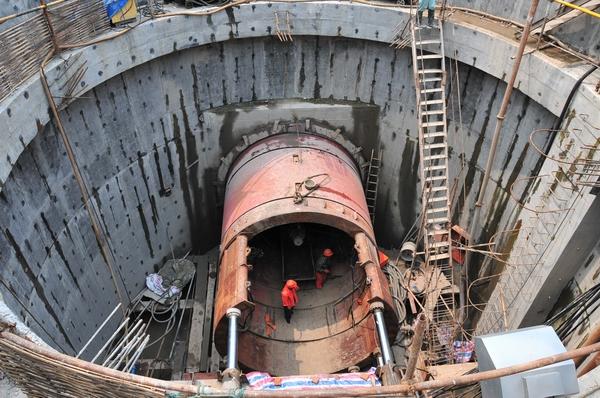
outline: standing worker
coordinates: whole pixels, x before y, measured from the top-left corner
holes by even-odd
[[[281,298],[284,311],[285,319],[288,324],[291,322],[291,318],[293,313],[293,310],[296,305],[298,301],[298,297],[296,291],[300,289],[296,281],[289,279],[291,280],[287,280],[281,292]]]
[[[326,281],[327,277],[330,272],[331,262],[331,258],[334,253],[330,248],[326,248],[318,259],[316,263],[317,272],[316,273],[316,288],[321,289]]]
[[[434,22],[435,4],[435,0],[419,0],[419,5],[417,13],[417,22],[419,26],[424,26],[422,20],[423,12],[428,8],[428,20],[427,27],[433,27]]]

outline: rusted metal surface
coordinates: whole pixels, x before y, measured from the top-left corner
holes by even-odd
[[[226,346],[228,330],[226,313],[229,308],[237,308],[243,311],[242,320],[248,315],[253,306],[248,300],[247,290],[248,272],[248,267],[246,263],[248,247],[247,244],[247,237],[243,235],[239,235],[231,245],[221,253],[221,264],[218,276],[214,315],[215,337],[220,353],[225,355],[227,351]]]
[[[252,218],[245,226],[255,220],[267,224],[258,229],[263,230],[282,223],[289,223],[285,220],[270,220],[275,202],[283,202],[283,211],[289,214],[306,212],[308,208],[317,213],[339,217],[339,213],[350,212],[349,217],[357,226],[357,230],[363,229],[373,236],[360,175],[352,157],[338,144],[319,136],[304,134],[281,134],[267,138],[251,146],[241,154],[231,168],[228,175],[223,218],[223,237],[231,237],[228,231],[242,221],[242,217]],[[296,184],[301,184],[311,177],[320,187],[309,192],[305,185],[299,192],[305,199],[295,204],[294,198],[297,193]],[[250,211],[263,210],[259,216],[251,217]]]
[[[235,307],[243,311],[240,321],[243,325],[239,337],[239,362],[243,368],[257,369],[277,375],[323,373],[335,372],[370,360],[377,347],[375,327],[368,305],[375,301],[383,302],[386,325],[391,336],[396,335],[398,323],[387,281],[379,266],[374,236],[359,171],[351,155],[338,144],[323,137],[306,134],[280,134],[268,137],[247,148],[232,165],[227,178],[223,222],[220,265],[214,329],[217,348],[223,355],[226,350],[227,323],[225,313],[228,308]],[[330,226],[350,236],[348,248],[352,251],[352,240],[358,257],[357,264],[346,264],[346,269],[352,268],[352,279],[328,282],[323,290],[314,292],[322,301],[310,305],[301,298],[291,324],[285,323],[279,297],[279,273],[271,286],[249,280],[247,261],[248,242],[259,233],[275,227],[295,223],[312,223]],[[248,288],[253,299],[250,304]]]

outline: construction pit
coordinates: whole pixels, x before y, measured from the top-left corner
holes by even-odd
[[[596,307],[599,259],[600,93],[597,40],[600,30],[595,1],[574,1],[577,9],[556,3],[457,1],[439,2],[432,28],[415,19],[416,5],[361,1],[238,1],[187,8],[197,2],[137,1],[134,14],[110,24],[103,2],[63,1],[45,6],[25,0],[0,7],[0,93],[0,348],[1,396],[273,396],[518,396],[535,391],[525,375],[553,362],[569,361],[574,382],[565,381],[547,396],[577,394],[591,396],[600,376],[596,369],[600,322]],[[538,324],[551,327],[562,351],[534,353],[515,361],[495,361],[486,336],[507,336]],[[280,292],[289,279],[298,282],[298,303],[287,323]],[[526,387],[509,395],[492,383],[522,376]],[[324,276],[319,263],[326,247],[334,252]]]

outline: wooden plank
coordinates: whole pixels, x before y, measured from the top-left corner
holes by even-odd
[[[216,281],[219,256],[218,250],[214,250],[208,253],[209,270],[206,297],[206,305],[204,323],[203,329],[204,333],[201,348],[200,371],[209,371],[209,355],[211,354],[212,330],[212,324],[214,304]]]
[[[185,367],[187,372],[194,373],[200,371],[200,363],[202,344],[204,337],[204,323],[206,303],[206,296],[208,285],[209,263],[209,256],[195,256],[190,258],[196,265],[196,288],[193,307],[193,311],[188,343],[188,353]]]

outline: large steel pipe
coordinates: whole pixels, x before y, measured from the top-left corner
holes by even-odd
[[[362,184],[361,174],[352,156],[336,143],[322,136],[303,134],[278,134],[259,141],[240,154],[230,168],[226,182],[220,261],[215,309],[214,331],[217,348],[221,354],[227,353],[227,310],[234,307],[241,310],[240,322],[244,325],[238,336],[238,361],[242,368],[266,371],[276,375],[334,372],[369,361],[378,346],[376,328],[368,306],[373,302],[381,302],[388,334],[395,335],[398,324],[386,279],[379,266],[376,245]],[[335,246],[331,276],[322,289],[317,289],[309,277],[300,280],[299,301],[289,325],[284,319],[280,298],[280,290],[289,274],[295,274],[293,267],[301,267],[318,257],[326,244]],[[248,264],[251,252],[252,265]]]

